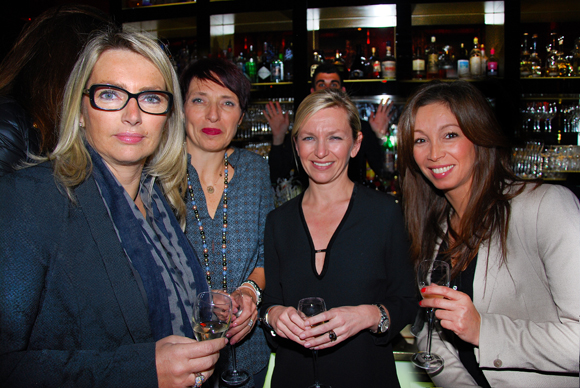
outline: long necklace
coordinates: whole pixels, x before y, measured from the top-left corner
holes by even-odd
[[[223,274],[222,287],[225,292],[227,292],[227,268],[226,245],[227,219],[227,202],[228,180],[228,168],[229,164],[228,160],[227,149],[224,158],[224,170],[223,213],[222,244],[222,262]],[[189,173],[187,173],[188,190],[190,195],[192,207],[198,226],[202,240],[203,254],[203,260],[206,272],[206,279],[209,287],[211,290],[211,276],[209,264],[209,250],[207,245],[205,232],[200,218],[198,208],[194,196],[193,187],[190,178]]]

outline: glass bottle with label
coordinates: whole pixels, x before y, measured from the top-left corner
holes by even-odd
[[[277,59],[274,60],[271,65],[271,78],[272,82],[277,82],[275,83],[282,82],[284,79],[284,70],[283,55],[284,54],[280,53]]]
[[[257,59],[253,49],[253,45],[250,45],[248,56],[248,59],[245,65],[245,72],[248,77],[252,83],[258,82],[257,81]]]
[[[425,60],[421,52],[421,47],[417,46],[414,52],[413,60],[412,64],[413,72],[413,78],[416,79],[425,79],[426,75],[425,66]]]
[[[559,76],[559,72],[557,63],[558,53],[557,38],[555,32],[551,32],[550,36],[551,38],[551,43],[548,50],[548,54],[546,60],[545,75],[549,77],[555,77]]]
[[[440,78],[446,79],[450,79],[457,78],[457,73],[456,69],[453,65],[452,60],[450,53],[450,46],[446,45],[443,49],[443,53],[439,56],[439,62]]]
[[[467,48],[466,50],[464,43],[461,43],[458,58],[457,65],[457,69],[458,77],[462,79],[466,79],[470,78],[469,60]]]
[[[530,56],[528,40],[529,36],[527,32],[523,34],[523,43],[520,58],[520,77],[527,77],[531,76],[531,69]]]
[[[341,75],[342,78],[344,78],[347,72],[345,62],[339,50],[337,49],[335,53],[335,58],[333,64],[338,70]]]
[[[481,77],[485,77],[487,72],[487,65],[488,57],[486,56],[485,47],[483,43],[482,43],[480,48],[481,54],[481,71],[480,75]]]
[[[321,51],[319,50],[314,50],[313,52],[313,56],[312,63],[310,69],[310,78],[312,78],[316,69],[319,65],[323,63],[323,56]]]
[[[269,54],[268,43],[264,41],[264,47],[259,65],[258,66],[258,70],[257,74],[258,82],[269,82],[271,79],[271,64],[269,58]]]
[[[497,58],[495,56],[495,49],[491,48],[490,52],[490,56],[487,61],[487,68],[486,73],[487,77],[497,77],[499,74],[498,70],[499,70]]]
[[[575,76],[579,77],[580,75],[580,37],[576,39],[573,51],[572,52],[572,75]]]
[[[380,79],[381,77],[381,62],[376,52],[376,48],[372,46],[371,51],[371,55],[369,59],[369,63],[371,68],[371,72],[369,77],[375,79]]]
[[[288,81],[292,81],[293,79],[293,43],[291,42],[289,47],[286,47],[284,54],[284,80]]]
[[[439,67],[438,63],[439,59],[439,55],[438,50],[436,46],[436,40],[435,36],[431,36],[431,43],[427,51],[427,66],[426,79],[435,79],[439,77]]]
[[[391,42],[387,40],[386,45],[386,54],[381,64],[381,71],[383,79],[392,79],[390,80],[396,79],[396,58],[392,55],[391,46]]]
[[[537,41],[538,37],[536,33],[532,37],[532,52],[529,59],[531,71],[531,77],[541,77],[543,72],[541,60],[537,51]]]
[[[572,64],[572,57],[565,54],[564,49],[564,36],[558,37],[558,43],[557,58],[556,62],[558,69],[558,75],[561,77],[565,77],[573,75]]]
[[[477,37],[475,37],[473,41],[473,47],[470,53],[469,65],[470,69],[470,74],[472,78],[480,78],[481,74],[481,50],[480,50]]]

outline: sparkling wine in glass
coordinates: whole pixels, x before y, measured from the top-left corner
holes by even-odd
[[[440,260],[424,260],[419,265],[417,272],[417,278],[419,289],[431,285],[437,285],[449,287],[450,281],[450,268],[448,263]],[[427,348],[425,352],[421,351],[413,355],[411,359],[414,365],[431,373],[439,371],[444,366],[444,361],[442,357],[436,354],[431,352],[432,335],[435,318],[433,308],[427,308],[428,337]],[[425,295],[424,298],[442,298],[442,296],[434,295]]]
[[[300,300],[298,306],[298,310],[304,318],[311,317],[323,312],[327,310],[323,299],[318,297],[308,297]],[[318,374],[318,364],[317,366],[318,351],[312,348],[313,361],[314,373],[314,377],[315,383],[308,388],[332,388],[328,385],[320,384]]]
[[[237,365],[236,356],[236,345],[232,345],[231,343],[227,343],[230,350],[230,355],[232,362],[231,367],[223,372],[221,375],[221,380],[228,386],[233,387],[242,385],[249,381],[251,375],[246,371],[242,369],[238,369]],[[242,306],[241,295],[240,293],[235,293],[236,296],[232,296],[240,308]],[[241,314],[242,310],[241,309],[234,315],[238,316]]]
[[[228,295],[214,291],[209,291],[198,294],[196,300],[193,311],[193,329],[195,337],[198,341],[209,340],[224,337],[230,325],[232,313],[232,300]]]

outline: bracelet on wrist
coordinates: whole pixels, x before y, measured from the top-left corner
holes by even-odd
[[[280,305],[275,305],[268,307],[265,311],[264,316],[259,318],[259,321],[265,325],[270,331],[272,336],[276,336],[276,333],[272,326],[270,324],[268,319],[269,317],[269,312],[270,312],[272,308],[279,306]]]
[[[250,288],[255,292],[256,296],[256,305],[259,306],[261,302],[262,297],[262,291],[256,282],[250,279],[246,279],[240,286],[240,287],[245,286]]]

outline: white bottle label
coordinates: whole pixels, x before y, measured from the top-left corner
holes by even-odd
[[[425,61],[422,59],[414,59],[413,62],[413,71],[424,71],[425,69]]]
[[[457,71],[460,78],[469,78],[470,76],[469,65],[469,61],[465,59],[459,59],[457,63],[458,67]]]
[[[261,80],[266,80],[271,74],[270,70],[269,70],[264,66],[260,68],[258,72],[258,75]]]
[[[396,61],[384,61],[381,63],[383,78],[388,79],[395,79],[396,77]]]
[[[470,63],[469,63],[471,75],[474,77],[479,77],[481,74],[481,57],[477,56],[476,56],[470,58]]]

